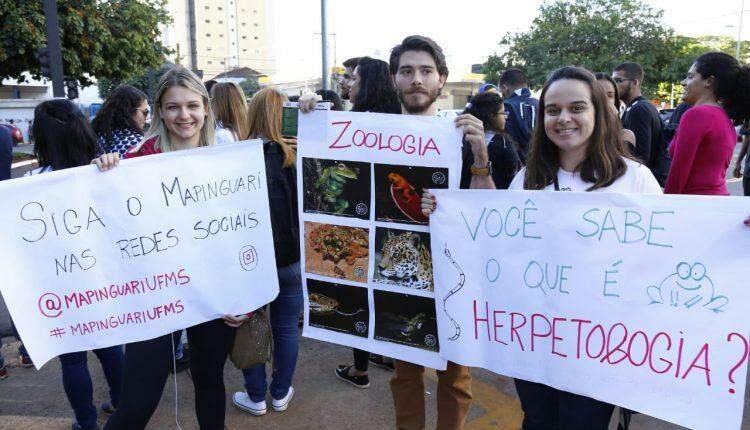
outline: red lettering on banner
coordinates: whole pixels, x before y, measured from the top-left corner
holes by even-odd
[[[333,142],[329,145],[329,149],[345,149],[354,147],[365,148],[380,151],[402,152],[409,155],[415,154],[419,156],[424,156],[430,152],[440,156],[440,151],[434,138],[427,136],[415,136],[411,134],[403,136],[395,134],[384,137],[382,132],[359,129],[354,130],[350,138],[346,136],[348,129],[351,127],[352,121],[338,121],[331,122],[331,126],[343,126]]]

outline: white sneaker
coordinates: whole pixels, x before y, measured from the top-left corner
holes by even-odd
[[[288,407],[288,406],[292,399],[294,394],[294,389],[291,385],[286,395],[281,399],[272,399],[272,406],[274,410],[278,412],[285,411]]]
[[[235,392],[233,396],[233,402],[236,407],[251,414],[255,416],[261,416],[266,414],[267,410],[266,401],[264,400],[260,402],[254,402],[251,400],[246,392],[242,391],[243,392]]]

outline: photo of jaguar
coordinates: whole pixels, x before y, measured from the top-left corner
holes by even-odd
[[[374,281],[381,283],[390,284],[407,288],[429,291],[433,291],[433,275],[429,237],[427,233],[385,228],[377,228],[375,242],[376,248]]]

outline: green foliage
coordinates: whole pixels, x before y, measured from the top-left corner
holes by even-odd
[[[171,63],[165,63],[157,68],[148,68],[144,72],[124,81],[107,79],[105,78],[98,80],[99,98],[106,99],[111,91],[115,89],[118,85],[125,84],[131,85],[143,91],[148,97],[149,103],[153,102],[156,88],[161,77],[165,73],[175,65]]]
[[[638,0],[559,0],[541,5],[539,14],[526,32],[506,34],[499,43],[502,54],[490,56],[483,71],[494,81],[506,67],[521,67],[529,78],[533,87],[541,87],[549,73],[562,66],[573,65],[585,67],[593,71],[611,72],[616,65],[624,61],[634,61],[643,65],[646,76],[646,90],[655,90],[657,83],[665,80],[665,68],[674,57],[676,42],[673,31],[662,23],[663,11],[655,9]]]
[[[168,24],[171,20],[164,8],[165,0],[57,0],[64,73],[78,79],[83,86],[91,83],[90,77],[120,81],[128,79],[139,73],[145,68],[159,66],[170,52],[159,40],[159,25]],[[36,55],[38,49],[46,46],[45,20],[42,1],[0,0],[0,78],[15,78],[23,81],[23,71],[29,71],[35,78],[39,78],[39,65]]]
[[[245,81],[241,82],[240,85],[246,97],[249,98],[255,93],[260,90],[260,86],[258,82],[257,78],[252,78],[248,77]]]

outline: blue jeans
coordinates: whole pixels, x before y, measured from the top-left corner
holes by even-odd
[[[300,272],[299,262],[278,269],[280,293],[270,304],[270,319],[274,344],[272,381],[270,387],[270,394],[275,399],[282,399],[291,387],[299,350],[299,337],[298,322],[303,306],[303,299]],[[266,364],[259,364],[243,371],[247,393],[252,401],[259,402],[265,399],[268,388],[266,378]]]
[[[97,421],[97,410],[93,403],[93,386],[87,363],[87,351],[63,354],[59,356],[62,372],[63,386],[78,423],[83,429],[94,428]],[[93,350],[102,365],[110,390],[109,392],[112,406],[116,408],[118,406],[123,374],[123,351],[121,345]]]
[[[29,357],[28,353],[18,332],[12,320],[11,321],[11,327],[14,337],[21,342],[19,347],[18,350],[19,355],[25,358],[29,358]]]

